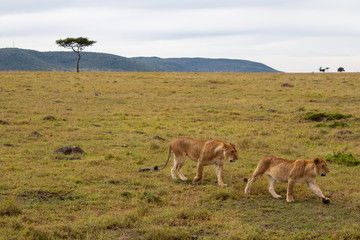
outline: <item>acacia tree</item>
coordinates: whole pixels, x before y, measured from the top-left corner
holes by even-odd
[[[92,45],[97,42],[83,37],[78,37],[80,38],[69,38],[56,40],[56,43],[60,46],[66,48],[72,49],[78,55],[77,64],[77,72],[79,72],[79,65],[80,59],[81,57],[80,52],[84,50],[84,48]]]

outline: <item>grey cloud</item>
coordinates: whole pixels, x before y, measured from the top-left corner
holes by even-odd
[[[83,8],[92,7],[128,9],[159,9],[168,10],[191,9],[225,8],[242,7],[255,7],[259,6],[263,7],[270,6],[284,6],[289,5],[289,1],[283,0],[275,0],[271,1],[265,0],[198,0],[150,0],[105,0],[101,1],[95,0],[65,0],[59,1],[37,0],[32,1],[22,0],[15,0],[11,1],[7,1],[0,4],[0,13],[7,14],[29,12],[37,12],[62,9],[67,8]]]
[[[197,1],[191,0],[104,0],[100,1],[96,0],[64,0],[60,1],[38,0],[29,1],[27,0],[14,0],[10,1],[3,1],[0,5],[0,14],[7,14],[29,12],[38,12],[71,8],[89,8],[128,9],[145,9],[170,10],[193,9],[229,8],[280,8],[300,10],[310,9],[318,9],[320,11],[332,8],[340,11],[345,8],[350,9],[359,10],[360,2],[351,0],[344,0],[341,4],[337,1],[330,0],[303,0],[299,1],[277,0],[195,0]]]

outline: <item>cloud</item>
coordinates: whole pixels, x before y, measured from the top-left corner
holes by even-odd
[[[243,7],[256,6],[287,6],[290,1],[282,0],[274,0],[270,1],[266,0],[206,0],[154,0],[150,1],[146,0],[108,0],[104,1],[92,0],[66,0],[58,1],[36,0],[31,1],[25,0],[15,0],[2,3],[1,6],[0,11],[5,13],[24,12],[39,12],[57,9],[72,8],[103,8],[114,9],[114,8],[127,10],[132,9],[145,9],[149,10],[153,9],[162,10],[198,9]]]

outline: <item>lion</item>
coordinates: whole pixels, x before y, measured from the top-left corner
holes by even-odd
[[[329,171],[329,169],[324,158],[320,159],[319,158],[311,159],[299,159],[295,161],[292,161],[276,157],[277,156],[265,156],[258,164],[252,176],[248,181],[245,191],[246,195],[250,193],[252,183],[258,179],[264,174],[268,175],[269,179],[269,191],[274,198],[281,198],[281,195],[279,195],[275,192],[274,187],[276,181],[284,182],[288,182],[287,193],[287,202],[294,202],[293,193],[293,188],[295,183],[306,182],[310,189],[319,197],[320,197],[323,203],[326,204],[330,202],[330,199],[324,196],[324,195],[319,187],[316,182],[316,176],[320,175],[324,178]]]
[[[170,158],[172,151],[174,155],[174,165],[171,170],[171,175],[173,179],[177,179],[176,173],[183,182],[188,180],[184,175],[181,170],[184,164],[186,156],[197,163],[197,174],[193,180],[193,184],[199,182],[202,178],[203,170],[204,166],[211,165],[215,165],[216,172],[218,184],[223,187],[228,185],[223,183],[223,167],[225,158],[229,159],[232,164],[238,159],[237,151],[234,143],[229,143],[219,140],[211,140],[207,141],[189,137],[179,137],[174,139],[170,142],[167,159],[165,165],[161,168],[156,167],[153,169],[160,170],[165,168]]]

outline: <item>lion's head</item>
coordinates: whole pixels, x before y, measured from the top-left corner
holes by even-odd
[[[224,143],[223,149],[224,153],[224,156],[229,159],[231,163],[235,163],[233,162],[237,161],[238,157],[237,150],[236,151],[235,144],[233,143]]]
[[[329,171],[329,169],[326,162],[325,163],[325,158],[319,159],[320,158],[316,158],[315,160],[314,158],[314,162],[316,166],[317,172],[317,173],[323,177],[327,176],[326,175]]]

